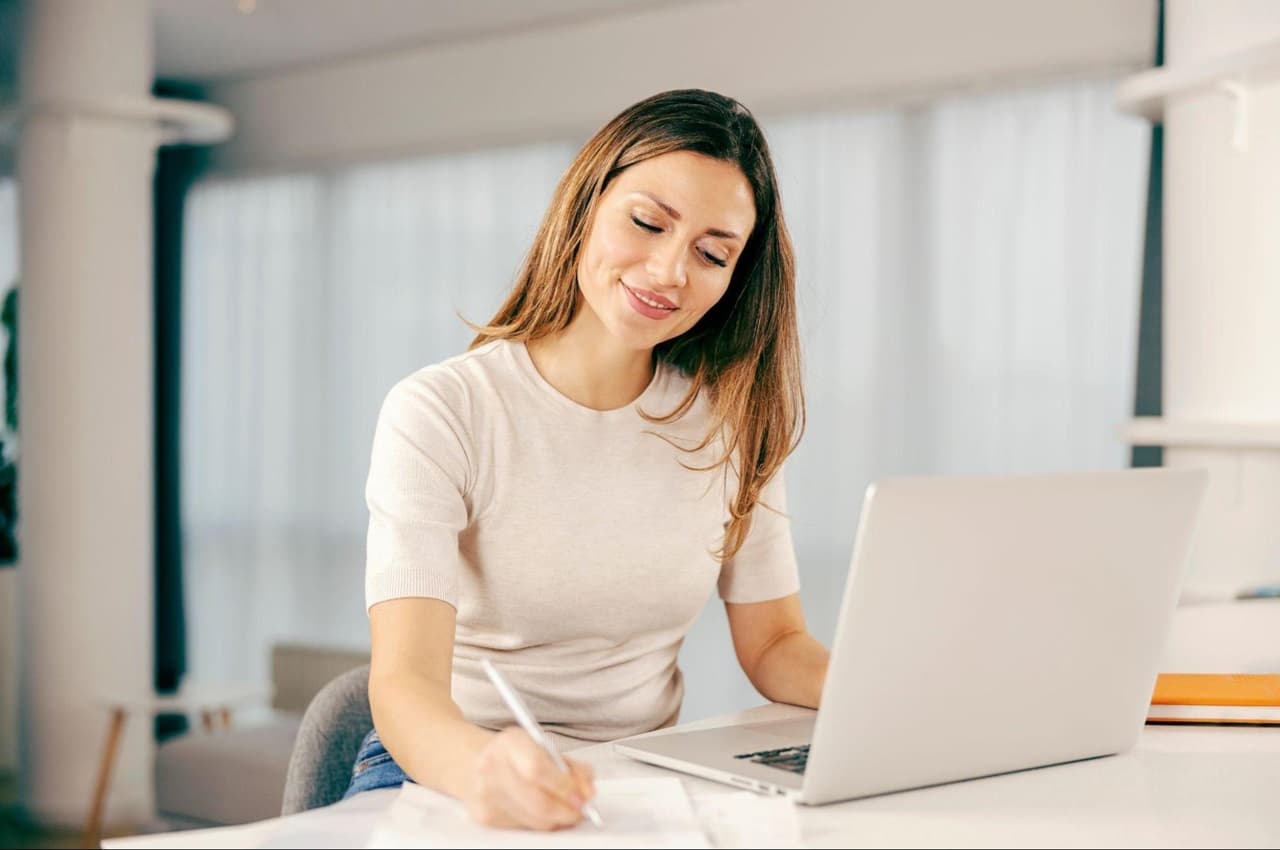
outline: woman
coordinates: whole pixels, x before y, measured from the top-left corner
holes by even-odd
[[[366,585],[372,638],[370,698],[376,728],[363,744],[349,794],[412,780],[461,799],[473,819],[492,826],[553,829],[576,824],[594,790],[590,766],[568,758],[572,775],[562,774],[512,719],[480,668],[481,658],[494,659],[545,727],[566,742],[604,741],[674,724],[683,694],[677,649],[715,587],[725,603],[737,658],[752,684],[770,700],[817,707],[829,654],[805,629],[780,469],[804,426],[792,255],[767,144],[747,109],[719,94],[689,89],[660,94],[626,109],[586,144],[564,175],[510,297],[465,353],[411,375],[390,391],[379,417],[367,489],[370,518]]]

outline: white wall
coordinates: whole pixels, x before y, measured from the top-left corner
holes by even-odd
[[[804,107],[880,103],[991,82],[1059,77],[1149,65],[1154,53],[1155,3],[1149,0],[829,0],[708,0],[479,40],[409,49],[213,86],[210,97],[233,111],[238,128],[231,142],[214,150],[217,164],[225,170],[275,170],[481,145],[582,137],[630,103],[662,90],[681,87],[711,88],[738,98],[763,117]]]
[[[1163,408],[1160,428],[1167,466],[1209,469],[1209,484],[1192,551],[1187,584],[1210,593],[1235,593],[1236,589],[1274,582],[1280,572],[1280,529],[1275,518],[1280,506],[1280,386],[1273,368],[1280,356],[1280,257],[1275,236],[1280,226],[1280,61],[1231,78],[1248,86],[1243,107],[1210,85],[1168,97],[1164,106]],[[1222,0],[1213,4],[1178,0],[1167,7],[1167,75],[1191,75],[1265,43],[1280,44],[1280,4],[1270,0]],[[1256,429],[1262,435],[1245,442],[1231,436],[1233,429]]]

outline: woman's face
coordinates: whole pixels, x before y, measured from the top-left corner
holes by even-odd
[[[614,337],[633,350],[649,349],[690,329],[726,293],[736,264],[756,219],[751,186],[737,165],[684,150],[653,157],[626,169],[609,185],[598,202],[578,266],[578,284],[586,305]]]

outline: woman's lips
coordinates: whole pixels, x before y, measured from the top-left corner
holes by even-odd
[[[635,311],[648,318],[660,320],[668,317],[678,309],[669,300],[647,290],[639,289],[634,289],[620,282],[625,292],[629,304]]]

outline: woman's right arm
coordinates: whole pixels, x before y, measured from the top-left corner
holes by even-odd
[[[492,826],[550,830],[574,825],[582,819],[582,801],[595,795],[591,766],[566,757],[574,776],[567,776],[558,770],[548,755],[518,726],[495,733],[468,722],[450,696],[456,613],[450,604],[434,598],[397,598],[378,603],[370,607],[372,654],[369,693],[375,727],[392,758],[416,782],[461,800],[474,820]]]

